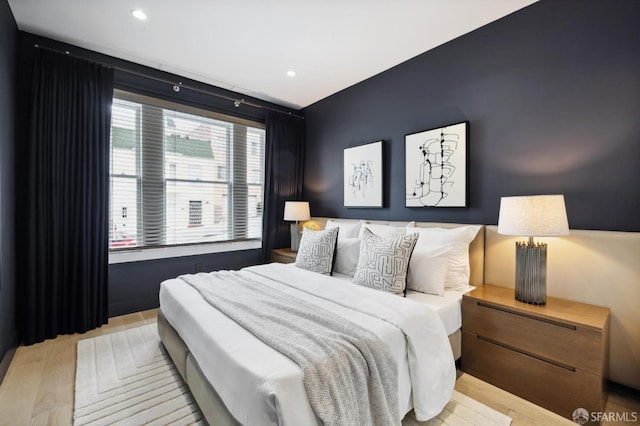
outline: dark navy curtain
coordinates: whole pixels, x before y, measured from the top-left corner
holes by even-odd
[[[263,219],[263,241],[262,245],[264,261],[268,263],[271,249],[290,247],[290,223],[283,221],[285,201],[302,200],[304,155],[305,131],[305,123],[303,118],[275,112],[270,112],[267,118],[266,125],[265,169],[265,207]]]
[[[21,338],[27,345],[63,334],[88,331],[107,322],[108,268],[109,143],[114,74],[112,69],[74,57],[36,48],[32,77],[26,170],[24,231],[24,251],[22,260],[25,279],[19,284]]]

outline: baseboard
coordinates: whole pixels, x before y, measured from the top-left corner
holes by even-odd
[[[145,298],[128,300],[120,302],[112,303],[108,304],[108,316],[112,317],[153,309],[159,307],[158,295]]]
[[[613,391],[617,394],[621,394],[640,401],[640,389],[636,389],[623,384],[617,383],[618,382],[608,381],[609,391]]]
[[[4,378],[8,370],[17,349],[17,346],[8,349],[5,353],[0,362],[0,384],[2,384]]]

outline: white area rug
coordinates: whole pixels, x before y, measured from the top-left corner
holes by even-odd
[[[78,357],[76,375],[74,425],[111,425],[115,424],[130,425],[160,424],[173,425],[205,424],[203,417],[160,341],[155,323],[119,332],[78,341]],[[402,426],[430,425],[510,425],[510,418],[454,390],[451,400],[437,417],[427,422],[416,422],[412,411],[403,419]]]
[[[78,341],[74,415],[74,425],[108,425],[119,424],[126,425],[167,424],[176,425],[205,424],[201,414],[187,387],[183,382],[160,341],[155,323],[148,325],[106,335]]]

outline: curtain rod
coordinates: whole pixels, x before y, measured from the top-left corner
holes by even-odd
[[[236,108],[245,105],[256,108],[264,109],[302,119],[304,120],[304,116],[288,111],[254,103],[241,98],[236,98],[211,91],[202,89],[184,84],[180,81],[176,82],[158,77],[151,76],[138,72],[98,61],[73,54],[68,50],[61,50],[44,46],[34,43],[34,47],[39,48],[58,53],[69,55],[81,59],[93,62],[101,65],[105,67],[110,68],[155,81],[172,85],[173,90],[177,93],[183,88],[204,94],[231,101]]]

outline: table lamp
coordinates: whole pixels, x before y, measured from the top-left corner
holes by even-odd
[[[520,301],[531,304],[544,305],[546,301],[547,244],[534,242],[533,237],[565,236],[569,234],[569,229],[564,199],[564,195],[538,195],[534,196],[501,197],[498,225],[498,233],[504,235],[529,236],[528,242],[522,241],[516,242],[516,265],[515,298]]]
[[[291,224],[291,252],[297,252],[299,247],[301,235],[299,225],[299,221],[310,220],[310,211],[308,202],[300,201],[286,201],[284,211],[284,221],[295,221],[295,224]]]

